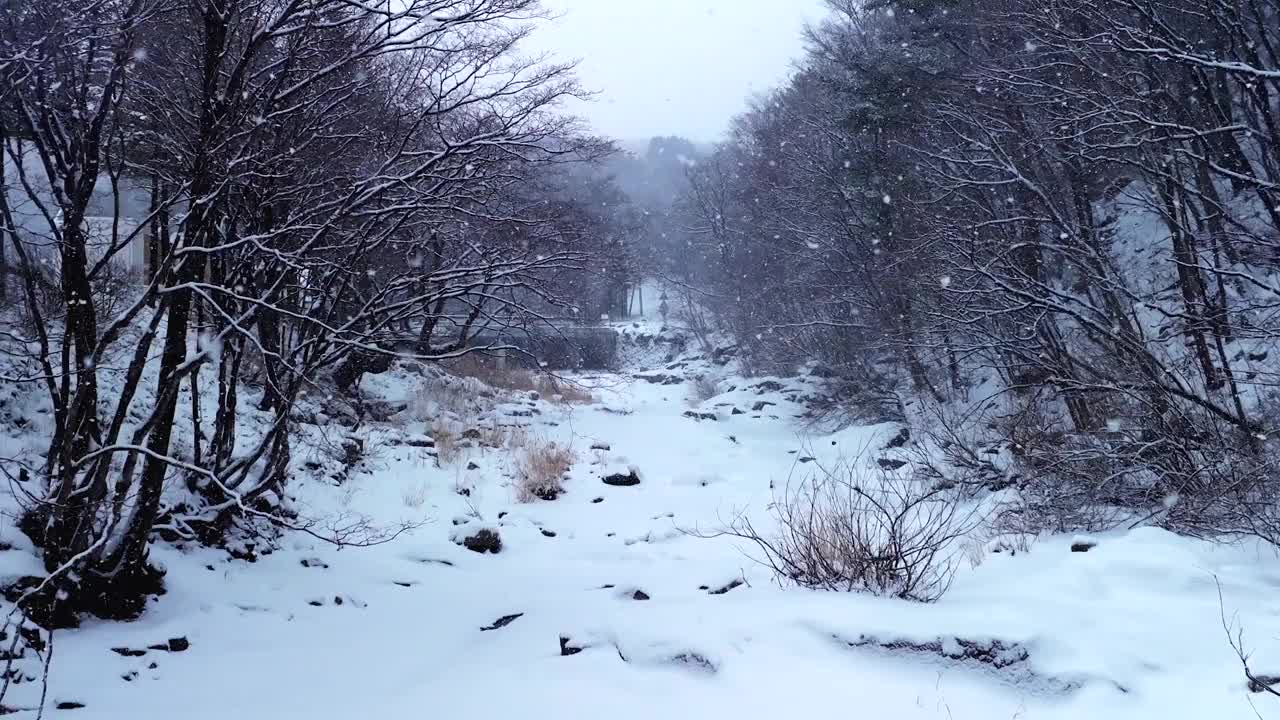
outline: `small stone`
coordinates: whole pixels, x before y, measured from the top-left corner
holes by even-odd
[[[125,647],[115,647],[110,650],[120,655],[126,657],[140,657],[146,655],[146,650],[133,649]]]
[[[570,656],[582,652],[583,648],[571,645],[571,639],[566,636],[559,636],[560,652],[561,656]]]
[[[902,460],[889,458],[881,458],[877,460],[877,464],[883,469],[890,471],[895,471],[907,465],[908,463]]]
[[[467,466],[467,470],[476,470],[481,469],[479,465],[473,461],[469,461]]]
[[[490,631],[499,629],[505,627],[515,620],[523,616],[523,613],[516,613],[514,614],[506,615],[499,618],[491,625],[482,627],[479,629],[482,631]]]
[[[59,710],[69,710],[80,709],[86,707],[83,703],[72,701],[65,701],[56,703],[55,708]]]
[[[646,601],[650,599],[650,596],[642,590],[637,590],[632,594],[632,599],[638,601]]]
[[[1093,548],[1097,546],[1097,542],[1086,540],[1075,540],[1070,547],[1072,553],[1082,553],[1090,551]]]
[[[593,505],[594,504],[602,503],[605,499],[602,497],[596,497],[591,501]]]
[[[609,443],[601,441],[595,441],[591,446],[591,450],[607,451],[611,451],[611,446]]]
[[[542,529],[541,532],[542,535],[549,538],[553,538],[557,536],[556,532],[544,529]]]
[[[713,595],[723,595],[734,589],[743,585],[744,581],[741,579],[736,579],[719,588],[713,590],[709,590],[709,593]],[[705,585],[702,589],[706,589]]]

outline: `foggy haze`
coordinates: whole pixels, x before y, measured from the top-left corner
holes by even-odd
[[[704,142],[718,139],[734,115],[744,109],[747,98],[779,84],[788,74],[793,61],[801,55],[803,25],[824,16],[823,0],[794,0],[784,3],[762,0],[551,0],[545,5],[561,17],[536,31],[535,45],[563,59],[580,59],[579,75],[586,87],[599,93],[593,102],[575,106],[572,111],[584,115],[598,132],[626,141],[661,135],[680,135]]]

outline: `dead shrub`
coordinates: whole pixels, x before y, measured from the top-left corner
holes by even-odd
[[[787,485],[771,505],[777,529],[768,535],[759,531],[745,515],[739,515],[722,534],[745,539],[756,545],[764,556],[757,559],[785,580],[807,588],[849,592],[860,591],[923,602],[938,600],[948,589],[963,552],[962,542],[980,525],[977,511],[962,503],[957,493],[903,474],[870,470],[860,463],[841,461],[836,467],[822,468]]]
[[[571,448],[553,442],[527,441],[521,452],[516,468],[517,482],[517,499],[524,504],[540,499],[545,500],[554,500],[564,491],[563,478],[576,460],[576,455]]]

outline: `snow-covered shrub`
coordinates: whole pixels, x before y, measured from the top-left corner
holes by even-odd
[[[938,600],[948,589],[959,561],[963,558],[963,541],[979,526],[979,515],[954,492],[904,473],[869,469],[863,462],[842,461],[834,467],[817,469],[814,473],[788,483],[771,504],[776,528],[769,532],[760,530],[744,515],[740,515],[724,533],[753,542],[762,553],[758,560],[774,570],[781,580],[809,588],[847,592],[860,591],[924,602]]]
[[[689,400],[690,404],[695,405],[710,399],[719,394],[718,380],[715,376],[708,374],[698,376],[690,383],[689,394]]]
[[[461,455],[462,448],[460,435],[451,424],[438,420],[432,424],[431,433],[435,446],[437,466],[441,466],[454,463]]]
[[[522,448],[516,469],[517,481],[517,499],[524,504],[540,499],[545,500],[553,500],[564,491],[562,478],[576,460],[576,455],[571,448],[552,442],[531,440]]]

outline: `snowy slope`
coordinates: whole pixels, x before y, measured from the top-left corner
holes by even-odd
[[[499,402],[488,421],[527,423],[530,435],[571,445],[579,455],[563,496],[554,502],[516,503],[508,453],[475,447],[444,468],[404,438],[430,432],[425,420],[401,416],[369,435],[372,457],[341,486],[312,481],[295,488],[303,504],[318,511],[364,513],[387,524],[424,519],[428,523],[388,545],[339,551],[299,535],[254,563],[228,559],[225,552],[157,546],[153,554],[168,568],[168,592],[135,624],[95,623],[56,634],[47,716],[87,718],[507,718],[806,717],[915,718],[1252,718],[1251,697],[1267,717],[1267,699],[1248,694],[1220,618],[1216,575],[1228,607],[1258,646],[1256,671],[1280,673],[1280,621],[1273,600],[1280,583],[1280,560],[1257,547],[1216,547],[1148,529],[1103,538],[1087,553],[1070,552],[1071,537],[1041,538],[1027,552],[975,555],[943,601],[933,605],[780,587],[735,541],[694,537],[684,530],[712,531],[740,510],[764,521],[773,491],[811,456],[822,462],[881,446],[897,429],[884,426],[810,435],[797,417],[807,380],[738,379],[725,368],[693,360],[671,371],[662,353],[648,352],[646,368],[579,378],[598,398],[591,406]],[[453,542],[483,527],[500,532],[503,552],[480,555]],[[691,403],[692,381],[678,379],[718,372],[717,397]],[[389,396],[406,392],[403,377],[370,378],[367,389]],[[634,487],[605,486],[600,476],[636,467],[642,482]],[[9,704],[34,706],[39,683],[27,683]],[[17,541],[4,567],[35,561]],[[185,650],[147,649],[185,638]],[[85,705],[75,710],[52,710],[59,702]]]

